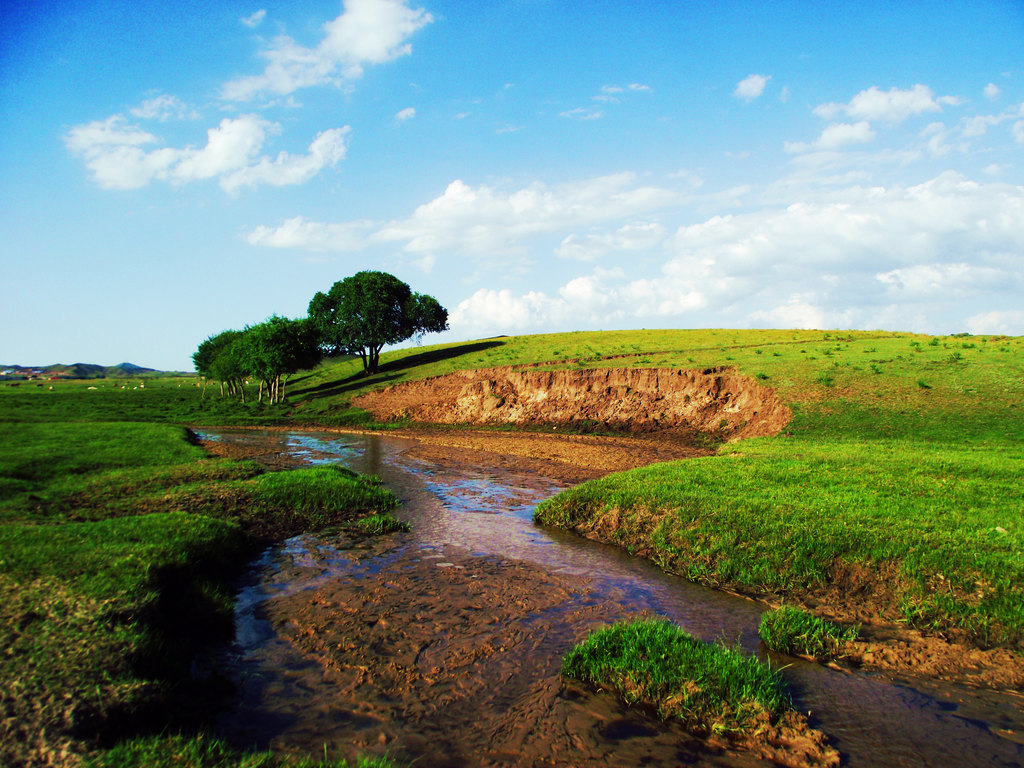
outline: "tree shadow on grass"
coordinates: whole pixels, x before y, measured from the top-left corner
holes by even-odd
[[[369,385],[384,384],[399,378],[405,370],[419,366],[432,364],[469,354],[501,346],[506,342],[497,340],[489,340],[422,352],[380,365],[376,374],[367,376],[360,372],[345,378],[306,388],[290,389],[289,394],[298,397],[307,397],[311,399],[330,397],[364,388]],[[291,381],[296,383],[310,377],[305,376]]]

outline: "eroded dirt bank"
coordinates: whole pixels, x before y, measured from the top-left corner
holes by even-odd
[[[775,392],[751,379],[723,369],[692,370],[627,368],[547,371],[510,368],[497,368],[463,372],[402,384],[355,398],[354,404],[371,412],[379,420],[409,419],[419,422],[442,424],[572,424],[591,423],[618,430],[639,433],[668,430],[710,433],[731,438],[776,435],[791,419],[791,413]]]

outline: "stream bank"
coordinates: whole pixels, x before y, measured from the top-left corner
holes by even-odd
[[[432,765],[722,765],[823,764],[828,752],[794,740],[776,745],[777,753],[738,750],[727,742],[703,742],[602,696],[564,685],[557,672],[561,657],[590,628],[645,611],[666,616],[702,639],[738,644],[749,652],[761,651],[756,631],[761,605],[685,583],[615,549],[531,526],[532,505],[568,484],[566,480],[515,470],[515,457],[493,462],[444,461],[443,449],[429,461],[412,440],[349,435],[251,432],[218,436],[223,453],[263,450],[273,443],[294,462],[340,461],[358,471],[377,473],[404,501],[413,532],[371,541],[326,535],[299,537],[265,553],[239,597],[239,639],[231,663],[243,692],[238,709],[224,716],[223,730],[241,745],[344,754],[372,748]],[[1018,700],[946,685],[927,692],[872,676],[840,672],[776,657],[802,711],[812,710],[812,722],[827,732],[849,765],[947,765],[950,753],[976,755],[976,765],[1017,765],[1024,759],[1020,746],[1008,740],[1024,723]]]

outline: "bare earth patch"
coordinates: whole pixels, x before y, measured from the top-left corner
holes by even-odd
[[[267,603],[263,615],[307,658],[317,662],[288,683],[308,691],[303,730],[331,751],[368,753],[384,747],[390,756],[440,768],[460,766],[578,766],[698,764],[708,766],[838,766],[838,753],[795,712],[774,725],[767,723],[748,738],[697,737],[675,722],[660,723],[650,714],[564,680],[560,674],[561,657],[602,615],[629,611],[592,598],[571,579],[522,562],[448,552],[442,557],[408,547],[390,554],[387,571],[360,570],[358,559],[372,560],[378,553],[349,550],[358,563],[348,575]],[[270,746],[286,748],[290,739]],[[297,714],[280,712],[283,719]]]

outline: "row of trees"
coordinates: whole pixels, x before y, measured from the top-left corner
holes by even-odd
[[[196,371],[208,380],[219,380],[222,395],[227,391],[245,401],[245,381],[254,378],[260,380],[258,398],[261,403],[265,392],[271,403],[282,402],[287,377],[318,364],[324,355],[358,355],[366,375],[377,373],[382,347],[433,332],[448,330],[447,311],[432,297],[412,292],[407,284],[386,272],[364,271],[335,283],[327,293],[319,292],[310,301],[307,318],[289,319],[275,315],[264,322],[241,330],[227,330],[205,339],[192,356]]]

